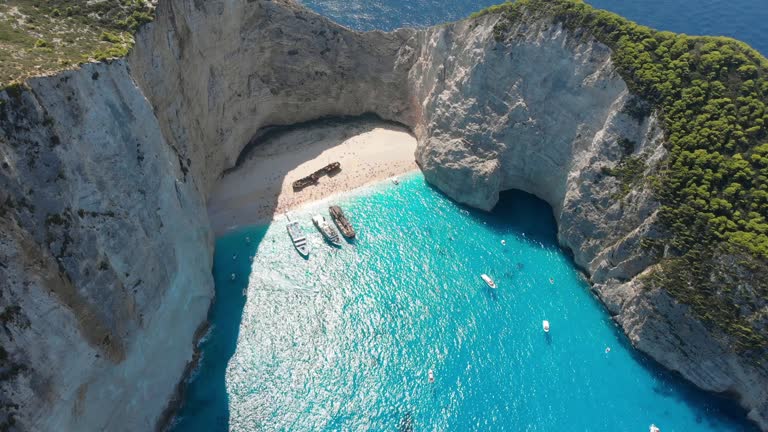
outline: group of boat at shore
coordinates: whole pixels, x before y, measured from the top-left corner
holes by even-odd
[[[290,220],[286,227],[294,246],[300,255],[307,257],[309,256],[309,247],[307,239],[302,230],[298,221],[291,221],[287,214],[286,217]],[[330,224],[324,216],[317,214],[312,217],[312,221],[314,225],[328,243],[335,246],[341,246],[341,240],[338,232],[334,226]],[[356,233],[351,224],[339,206],[334,205],[329,207],[329,212],[336,226],[343,236],[349,239],[355,239]]]

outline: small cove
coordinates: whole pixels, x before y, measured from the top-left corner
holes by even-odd
[[[732,404],[695,390],[630,348],[567,255],[556,245],[556,226],[548,205],[523,192],[507,192],[493,213],[478,212],[458,205],[427,185],[420,174],[411,174],[397,186],[387,181],[337,198],[358,230],[359,239],[336,250],[324,244],[309,220],[313,213],[327,214],[328,202],[314,203],[292,212],[292,218],[300,221],[313,249],[309,260],[302,260],[291,246],[283,223],[243,228],[217,239],[214,269],[217,297],[209,317],[213,328],[202,346],[202,361],[189,386],[174,431],[349,430],[645,430],[652,421],[667,431],[752,430]],[[492,293],[478,277],[482,272],[493,276],[500,288]],[[549,337],[541,331],[542,318],[553,323]],[[427,370],[434,369],[435,384],[428,383]]]
[[[218,299],[209,313],[213,328],[202,346],[203,360],[192,379],[173,431],[343,430],[646,430],[653,421],[665,431],[754,431],[734,403],[700,392],[631,348],[555,241],[555,225],[548,205],[521,192],[508,192],[492,215],[457,206],[423,183],[418,173],[396,188],[387,183],[366,187],[340,199],[356,225],[362,227],[360,241],[336,251],[324,245],[308,220],[315,211],[327,214],[327,202],[314,203],[295,212],[312,240],[312,258],[303,262],[291,247],[282,222],[242,228],[217,240],[214,273]],[[750,0],[691,2],[686,0],[642,2],[591,0],[589,4],[617,12],[639,23],[664,30],[737,37],[766,54],[767,9]],[[351,28],[365,30],[430,25],[458,19],[498,1],[363,1],[307,0],[302,3]],[[501,288],[491,294],[477,276],[483,272],[492,274]],[[542,316],[553,322],[550,339],[541,334]],[[428,384],[427,370],[435,370],[436,384]]]

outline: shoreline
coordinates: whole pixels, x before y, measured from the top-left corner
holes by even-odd
[[[419,171],[414,157],[416,141],[407,129],[378,119],[359,119],[341,123],[318,124],[275,134],[252,148],[239,166],[226,173],[215,186],[206,206],[211,226],[217,238],[243,226],[268,224],[281,214],[308,204],[350,192],[393,177]],[[291,183],[332,162],[340,162],[341,170],[333,175],[321,177],[317,184],[309,186],[300,191],[293,191]]]
[[[369,189],[387,184],[393,179],[398,178],[401,182],[421,173],[420,169],[414,169],[394,176],[373,180],[349,190],[345,190],[313,200],[304,201],[290,208],[286,209],[282,212],[277,212],[267,218],[261,219],[235,226],[227,227],[223,232],[215,232],[215,238],[218,239],[234,233],[238,233],[242,228],[257,227],[265,227],[283,218],[285,214],[291,214],[291,220],[299,220],[294,218],[293,212],[302,212],[311,207],[326,203],[330,206],[332,201],[343,201],[367,193]]]

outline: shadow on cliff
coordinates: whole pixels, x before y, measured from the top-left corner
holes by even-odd
[[[210,329],[199,345],[201,357],[198,368],[188,377],[188,382],[182,396],[183,400],[176,417],[168,430],[189,432],[204,431],[208,432],[227,431],[230,419],[229,396],[227,389],[227,369],[230,361],[236,350],[243,313],[247,298],[246,293],[252,268],[252,259],[267,231],[267,226],[243,228],[236,233],[219,238],[216,243],[213,272],[215,285],[215,297],[208,314]]]

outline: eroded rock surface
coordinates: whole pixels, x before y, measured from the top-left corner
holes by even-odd
[[[30,80],[26,89],[0,92],[0,318],[1,422],[13,422],[17,430],[149,430],[156,425],[193,355],[193,341],[214,293],[211,275],[212,237],[204,205],[214,182],[262,127],[295,123],[327,116],[373,114],[411,126],[419,141],[416,156],[428,180],[456,200],[487,210],[493,207],[501,190],[518,188],[535,194],[552,205],[559,227],[559,239],[591,277],[595,291],[637,347],[706,390],[734,393],[763,429],[768,429],[768,371],[728,349],[727,341],[714,335],[663,291],[644,289],[642,276],[651,271],[659,256],[644,248],[643,240],[657,237],[656,206],[647,184],[606,174],[627,158],[641,158],[649,175],[664,157],[663,133],[653,114],[637,115],[637,101],[613,67],[610,50],[585,34],[571,34],[552,22],[522,20],[505,41],[493,36],[494,15],[424,30],[359,33],[341,27],[287,0],[245,2],[166,0],[158,3],[158,17],[139,33],[135,50],[127,60],[91,65],[54,76]]]
[[[202,199],[192,182],[184,180],[176,154],[165,140],[149,104],[131,79],[124,61],[109,65],[95,64],[53,77],[29,80],[25,92],[0,95],[0,157],[2,161],[0,203],[0,312],[9,319],[3,320],[0,395],[5,408],[5,422],[28,431],[131,430],[151,430],[191,356],[194,332],[204,321],[212,296],[212,240]]]

